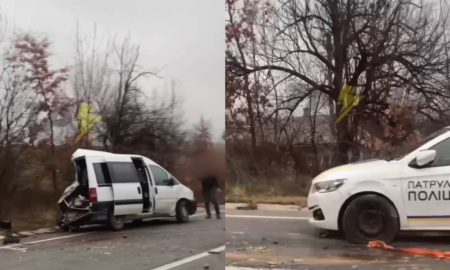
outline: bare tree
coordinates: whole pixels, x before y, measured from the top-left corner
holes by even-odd
[[[343,105],[338,103],[340,91],[345,84],[358,87],[358,91],[364,98],[355,110],[336,125],[337,147],[336,164],[348,163],[350,154],[358,144],[357,136],[361,121],[365,116],[390,118],[386,113],[394,94],[402,91],[421,114],[430,119],[437,119],[448,112],[447,104],[449,96],[447,89],[442,82],[447,78],[446,67],[448,60],[446,53],[449,44],[445,37],[448,27],[448,12],[435,12],[434,8],[437,4],[430,1],[396,1],[374,0],[370,1],[316,0],[279,0],[273,11],[277,18],[271,26],[277,34],[275,42],[259,47],[257,61],[250,61],[246,51],[253,48],[239,46],[239,37],[243,37],[242,25],[246,25],[246,21],[230,21],[231,29],[228,33],[235,42],[235,46],[227,50],[227,73],[236,78],[247,78],[251,73],[263,71],[280,74],[290,78],[307,88],[306,95],[319,91],[337,104],[335,112],[340,113]],[[306,97],[303,91],[296,99],[302,100]],[[327,36],[331,37],[331,49],[327,41]],[[235,4],[232,0],[227,2],[231,4]],[[331,76],[332,82],[327,81]],[[327,70],[331,73],[328,77]]]

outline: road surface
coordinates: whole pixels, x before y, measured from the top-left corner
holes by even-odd
[[[205,264],[209,265],[211,269],[223,269],[225,262],[224,254],[225,234],[225,221],[216,219],[206,220],[203,209],[199,209],[199,213],[191,218],[190,222],[185,224],[179,224],[172,220],[158,220],[146,221],[139,225],[130,224],[121,232],[112,232],[103,227],[98,226],[81,229],[73,233],[60,233],[24,238],[19,245],[7,246],[0,246],[0,269],[23,270],[63,270],[97,269],[120,270],[126,269],[141,270],[155,269],[162,270],[194,270],[202,269]]]
[[[226,226],[227,245],[226,254],[227,269],[231,270],[244,269],[303,269],[313,270],[317,269],[338,270],[358,269],[371,270],[439,270],[450,269],[450,260],[441,260],[433,258],[374,249],[370,249],[363,245],[353,245],[348,243],[339,236],[324,238],[317,238],[315,229],[310,226],[307,221],[309,213],[298,211],[291,211],[231,210],[227,209]],[[400,238],[392,245],[396,247],[414,247],[429,248],[450,251],[450,236],[428,237],[430,236],[400,236]]]

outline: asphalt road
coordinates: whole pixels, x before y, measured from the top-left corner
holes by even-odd
[[[226,226],[227,247],[225,256],[228,270],[247,269],[241,267],[249,267],[255,269],[303,269],[313,270],[317,269],[338,270],[358,269],[371,270],[426,270],[439,270],[450,269],[450,260],[440,260],[435,258],[368,248],[364,245],[354,245],[347,242],[338,235],[322,238],[316,237],[316,230],[309,225],[307,219],[310,213],[297,211],[268,211],[254,210],[240,211],[227,209]],[[450,251],[450,238],[449,234],[432,237],[414,234],[416,235],[403,235],[391,245],[395,247],[414,247],[438,249],[444,251]]]
[[[175,270],[202,269],[205,264],[209,265],[211,269],[223,269],[225,264],[224,252],[225,236],[225,220],[206,220],[201,208],[196,216],[191,217],[190,223],[179,224],[172,220],[156,220],[146,221],[139,225],[130,224],[121,232],[112,232],[103,227],[98,226],[81,229],[73,233],[60,233],[24,238],[19,245],[9,246],[0,246],[0,269],[23,270],[65,270],[96,269],[121,270],[125,269],[144,270],[154,269],[163,270],[171,269]]]

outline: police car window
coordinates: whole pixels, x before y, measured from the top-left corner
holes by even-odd
[[[431,150],[435,150],[436,152],[436,157],[434,161],[429,167],[431,167],[450,166],[450,139],[446,139],[446,140],[441,142],[434,146],[429,149]]]
[[[162,169],[156,166],[153,166],[151,165],[149,166],[153,176],[155,183],[156,186],[167,186],[167,184],[165,183],[169,178],[168,174]]]

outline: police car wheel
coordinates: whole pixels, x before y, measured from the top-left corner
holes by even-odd
[[[125,224],[125,220],[123,216],[114,216],[114,215],[113,211],[109,211],[108,216],[108,224],[112,231],[118,231],[123,229]]]
[[[398,214],[394,206],[386,199],[380,196],[371,194],[358,197],[351,202],[345,210],[343,217],[341,228],[347,240],[353,243],[363,243],[367,244],[368,241],[379,240],[389,243],[395,240],[399,230],[399,221]]]
[[[186,201],[182,200],[177,203],[176,210],[176,220],[181,223],[185,223],[189,221],[189,213],[187,203]]]

